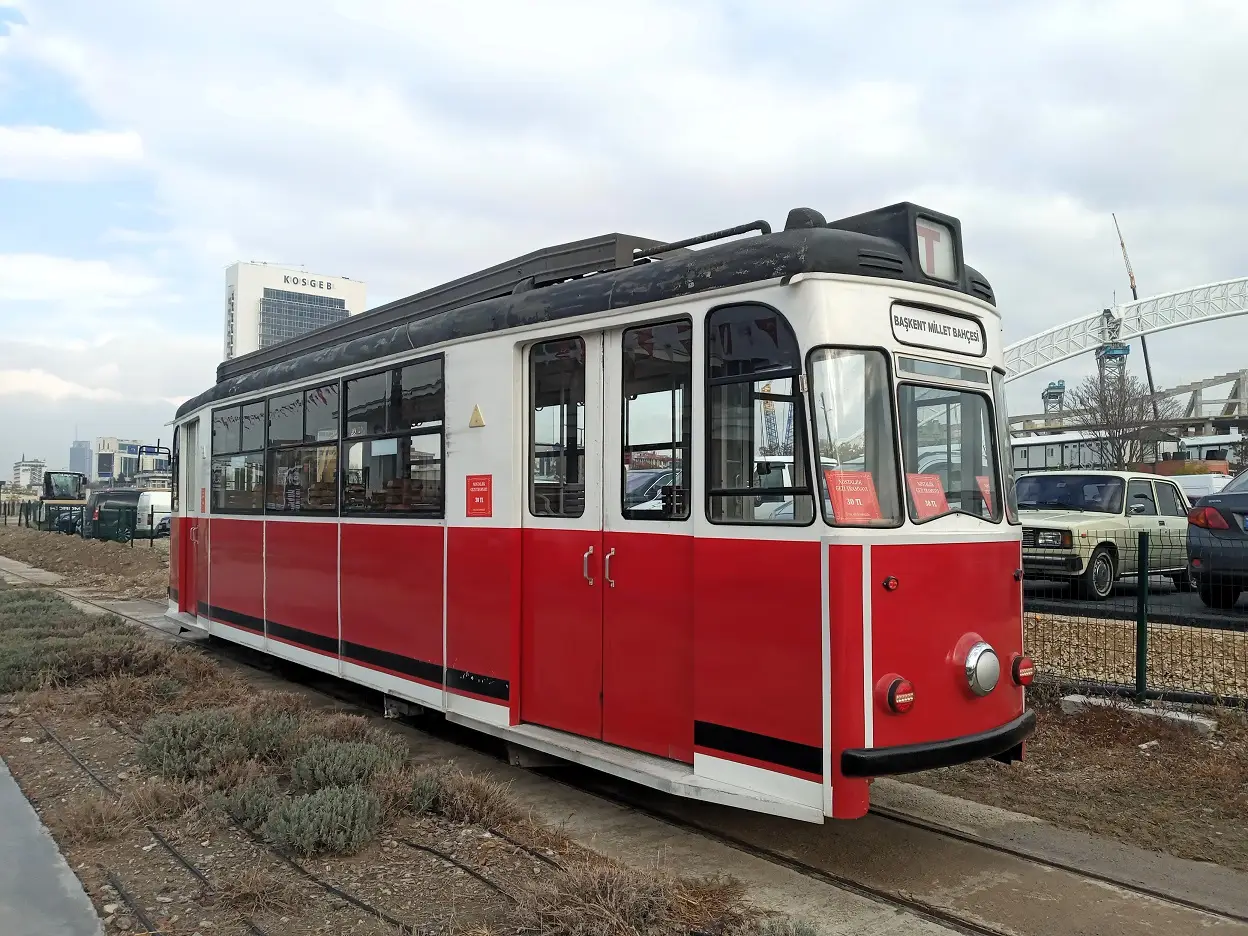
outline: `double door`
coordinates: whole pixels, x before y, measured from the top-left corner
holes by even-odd
[[[690,491],[692,442],[692,322],[680,319],[603,333],[583,333],[540,342],[527,349],[525,503],[522,538],[521,720],[660,756],[691,762],[693,749],[693,626],[692,603],[693,546]]]
[[[208,545],[209,519],[207,509],[207,473],[204,454],[201,448],[200,420],[195,420],[174,431],[182,432],[178,473],[180,477],[174,478],[173,483],[181,485],[179,500],[181,516],[171,517],[171,538],[179,538],[178,567],[178,610],[194,616],[200,613],[200,604],[208,604]]]

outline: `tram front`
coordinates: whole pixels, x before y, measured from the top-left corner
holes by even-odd
[[[911,242],[928,283],[811,273],[795,283],[794,324],[804,348],[811,435],[819,466],[825,606],[825,758],[825,812],[837,818],[857,818],[868,810],[868,780],[986,758],[1022,759],[1024,741],[1034,729],[1034,714],[1025,710],[1024,689],[1032,680],[1032,663],[1023,653],[1021,548],[1006,416],[1000,316],[993,304],[951,284],[966,281],[954,220],[917,217]]]

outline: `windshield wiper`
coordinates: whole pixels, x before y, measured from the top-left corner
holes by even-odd
[[[1079,510],[1084,509],[1077,506],[1067,504],[1055,501],[1044,501],[1040,502],[1027,502],[1026,507],[1029,509],[1056,509]],[[1019,508],[1025,507],[1023,503],[1020,503]]]

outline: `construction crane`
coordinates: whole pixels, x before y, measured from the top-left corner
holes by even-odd
[[[779,455],[779,434],[774,402],[766,397],[762,401],[762,407],[764,418],[764,437],[765,447],[764,454]],[[762,394],[771,394],[771,382],[766,382],[761,389]]]
[[[1147,345],[1146,338],[1141,334],[1140,339],[1143,353],[1152,409],[1155,420],[1160,420],[1158,405]],[[1129,258],[1122,233],[1116,218],[1116,213],[1111,213],[1119,239],[1124,262],[1128,275],[1133,301],[1138,301],[1138,293],[1134,273]]]

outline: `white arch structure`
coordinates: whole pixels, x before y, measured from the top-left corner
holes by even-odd
[[[1107,342],[1127,342],[1138,337],[1196,322],[1210,321],[1248,313],[1248,278],[1240,278],[1161,295],[1121,305],[1053,328],[1005,347],[1006,380],[1011,381],[1045,367],[1093,350]]]

